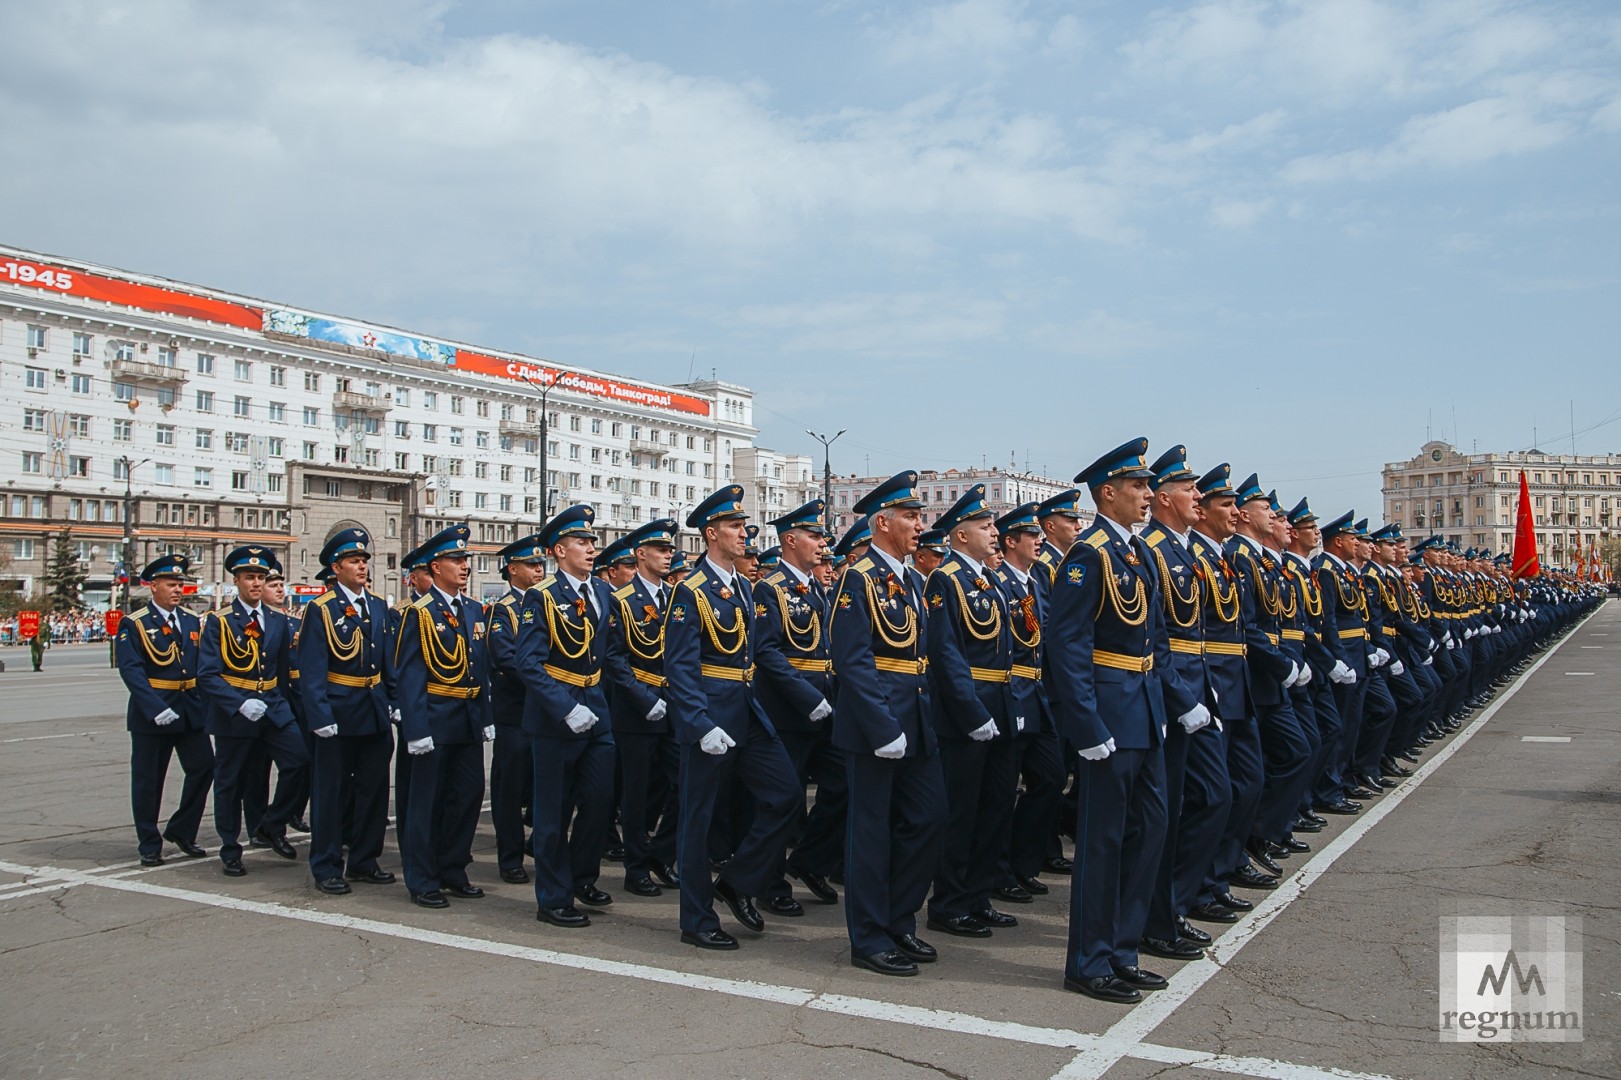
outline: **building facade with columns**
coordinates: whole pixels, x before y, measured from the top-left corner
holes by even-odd
[[[1410,535],[1439,534],[1463,547],[1490,548],[1494,553],[1513,550],[1521,471],[1525,473],[1531,497],[1540,558],[1548,565],[1565,566],[1579,549],[1585,560],[1600,541],[1616,536],[1621,515],[1621,454],[1587,455],[1548,453],[1537,449],[1506,452],[1466,453],[1440,440],[1425,443],[1413,458],[1384,465],[1382,494],[1386,521],[1399,522]]]
[[[28,596],[40,585],[54,537],[67,530],[89,575],[85,595],[92,607],[114,601],[127,523],[134,571],[168,549],[190,552],[206,598],[224,595],[223,555],[233,546],[254,541],[276,550],[293,584],[311,583],[325,539],[340,529],[360,525],[372,534],[378,553],[376,587],[386,595],[397,593],[399,556],[449,522],[471,524],[475,596],[500,592],[492,554],[542,520],[542,457],[550,508],[589,502],[606,542],[657,516],[677,516],[733,475],[733,457],[754,447],[753,394],[748,387],[713,379],[668,387],[63,258],[0,246],[0,554],[9,560],[0,575]]]

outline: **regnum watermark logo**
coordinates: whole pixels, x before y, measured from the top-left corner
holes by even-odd
[[[1523,915],[1444,915],[1440,921],[1440,1010],[1438,1031],[1441,1042],[1582,1041],[1582,1007],[1581,920],[1573,916]]]

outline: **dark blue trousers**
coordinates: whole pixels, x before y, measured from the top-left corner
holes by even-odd
[[[1271,841],[1281,841],[1290,831],[1303,786],[1310,780],[1308,771],[1312,757],[1312,746],[1301,719],[1294,709],[1294,691],[1285,691],[1285,701],[1278,706],[1258,706],[1258,719],[1264,766],[1263,787],[1249,834]]]
[[[681,745],[680,925],[683,932],[702,932],[720,929],[713,905],[713,882],[707,856],[710,828],[716,800],[734,778],[746,788],[755,803],[749,830],[739,839],[720,876],[741,894],[760,897],[780,875],[782,854],[793,831],[803,799],[792,764],[781,742],[751,717],[745,736],[723,755],[709,755],[692,743]]]
[[[1314,802],[1326,804],[1344,799],[1350,767],[1350,761],[1361,726],[1363,705],[1368,685],[1368,677],[1365,673],[1353,684],[1333,684],[1333,693],[1337,715],[1340,721],[1339,732],[1332,749],[1325,750],[1326,761],[1324,770],[1315,782],[1313,792]]]
[[[838,873],[843,865],[843,851],[847,829],[848,789],[843,751],[832,745],[830,731],[825,728],[815,731],[788,730],[778,733],[796,772],[801,792],[800,810],[795,827],[798,837],[790,861],[798,868],[825,876]],[[769,896],[792,897],[792,889],[785,877],[780,876],[767,892]],[[816,785],[815,803],[807,813],[804,809],[804,794],[812,782]]]
[[[999,868],[999,884],[1013,884],[1016,878],[1035,878],[1041,871],[1047,852],[1047,841],[1055,833],[1059,809],[1067,776],[1061,754],[1061,741],[1055,732],[1021,736],[1015,740],[1015,769],[1023,785],[1013,812],[1011,836],[1004,845],[1006,853]]]
[[[909,757],[889,761],[870,754],[846,754],[849,795],[848,831],[845,858],[845,907],[852,954],[864,956],[894,950],[896,937],[916,932],[916,913],[922,905],[936,869],[946,812],[946,798],[939,756]]]
[[[1398,717],[1398,707],[1392,692],[1389,677],[1381,670],[1371,672],[1363,702],[1363,721],[1345,770],[1353,774],[1378,772],[1378,760],[1383,755],[1385,745]]]
[[[1166,785],[1166,835],[1151,897],[1145,936],[1163,940],[1175,940],[1178,936],[1176,921],[1181,912],[1176,909],[1174,902],[1174,888],[1189,747],[1192,736],[1186,733],[1181,724],[1173,720],[1168,726],[1164,749]]]
[[[1136,964],[1166,830],[1165,764],[1162,749],[1116,751],[1101,762],[1083,761],[1078,772],[1077,836],[1070,902],[1070,913],[1065,975],[1079,979],[1113,975],[1115,967]]]
[[[668,866],[675,866],[679,817],[679,749],[673,736],[666,732],[647,733],[615,732],[620,772],[619,822],[625,854],[623,866],[626,881],[648,878],[650,859],[656,859]]]
[[[242,785],[258,751],[266,752],[279,772],[274,794],[257,825],[274,836],[283,833],[302,790],[310,764],[302,733],[295,724],[281,729],[261,719],[258,737],[220,736],[216,738],[214,807],[215,825],[221,841],[220,858],[224,861],[240,859],[243,850],[240,840],[242,817]]]
[[[1265,765],[1258,719],[1253,716],[1225,722],[1228,774],[1232,792],[1232,803],[1218,844],[1208,885],[1211,890],[1226,890],[1226,878],[1249,860],[1242,847],[1252,830],[1264,787]]]
[[[940,753],[946,793],[946,834],[955,841],[942,849],[928,908],[929,918],[952,919],[989,907],[990,891],[1000,884],[998,867],[1007,843],[1016,793],[1015,740],[1004,737],[981,742],[965,739],[940,740]]]
[[[532,836],[537,906],[548,908],[572,906],[575,889],[595,885],[613,814],[615,747],[612,732],[604,731],[584,739],[531,738],[531,755],[534,763],[533,830]]]
[[[439,745],[426,754],[409,755],[410,777],[410,791],[406,806],[402,848],[402,862],[407,889],[415,896],[448,885],[465,885],[484,792],[484,761],[482,741]]]
[[[517,724],[497,724],[489,773],[490,814],[496,842],[498,868],[503,871],[523,869],[525,853],[523,807],[532,804],[533,767],[530,741]]]
[[[1341,736],[1341,722],[1337,706],[1334,684],[1328,679],[1326,670],[1313,667],[1313,681],[1305,688],[1310,700],[1310,710],[1317,733],[1316,746],[1299,806],[1300,811],[1310,813],[1332,756],[1337,750]]]
[[[345,871],[376,870],[386,834],[390,762],[394,745],[390,730],[371,735],[316,738],[311,783],[311,838],[308,862],[316,882],[342,876]]]
[[[214,775],[214,751],[208,735],[200,730],[169,733],[131,732],[131,802],[140,855],[152,856],[161,854],[164,833],[195,843]],[[172,756],[178,757],[184,776],[179,806],[160,832],[157,822],[160,814],[165,777]]]

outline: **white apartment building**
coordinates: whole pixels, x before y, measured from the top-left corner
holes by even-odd
[[[1465,454],[1444,441],[1430,441],[1410,460],[1385,464],[1383,471],[1383,496],[1386,521],[1400,522],[1409,535],[1420,536],[1437,533],[1464,547],[1489,548],[1494,552],[1512,551],[1521,471],[1526,473],[1537,534],[1539,556],[1547,565],[1563,566],[1578,548],[1585,558],[1599,541],[1616,536],[1621,515],[1621,454],[1592,455],[1552,454],[1537,450]]]
[[[280,553],[292,584],[311,583],[324,541],[342,527],[367,527],[380,553],[374,580],[385,596],[397,593],[399,556],[448,523],[467,520],[472,528],[475,596],[502,590],[492,556],[501,546],[534,529],[541,519],[542,394],[545,390],[545,468],[549,506],[591,503],[604,543],[655,517],[677,516],[733,475],[733,456],[753,449],[752,391],[717,379],[663,386],[77,261],[0,246],[0,562],[0,576],[28,594],[37,586],[54,536],[67,529],[90,575],[85,597],[93,604],[110,600],[125,538],[126,493],[135,571],[163,551],[188,550],[210,596],[224,594],[223,555],[239,543],[260,542]]]
[[[781,452],[759,447],[746,447],[735,451],[733,460],[735,481],[745,488],[744,505],[752,522],[761,525],[760,546],[762,550],[778,543],[775,532],[768,522],[822,495],[822,484],[812,461],[808,456]]]

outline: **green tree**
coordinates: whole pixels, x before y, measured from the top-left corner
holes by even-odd
[[[1621,580],[1621,538],[1613,538],[1601,541],[1600,546],[1600,563],[1609,569],[1610,580]]]
[[[62,614],[74,612],[82,607],[81,591],[88,575],[77,555],[69,530],[64,529],[55,538],[45,576],[46,605],[50,614]]]

